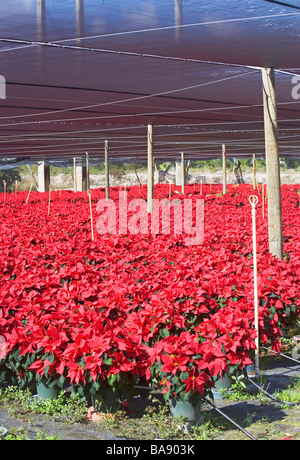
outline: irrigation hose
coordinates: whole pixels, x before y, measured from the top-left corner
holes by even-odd
[[[286,405],[294,407],[300,405],[300,402],[294,403],[281,400],[272,395],[262,388],[261,386],[254,382],[254,380],[249,377],[246,371],[245,372],[245,377],[257,388],[263,393],[270,399],[273,401],[282,405]]]
[[[300,364],[299,360],[297,360],[291,357],[281,353],[275,351],[266,347],[261,347],[264,349],[275,354],[276,355],[281,356],[289,360],[296,362],[299,366],[300,368]]]
[[[258,440],[258,439],[248,432],[237,423],[233,420],[216,406],[210,401],[205,398],[203,398],[209,405],[221,415],[225,418],[232,424],[241,431],[252,440]]]
[[[287,405],[294,406],[298,404],[296,403],[295,403],[283,401],[277,398],[269,393],[260,386],[253,381],[248,375],[247,378],[256,388],[257,388],[263,393],[270,399],[274,401],[275,402],[279,403],[283,405]]]
[[[243,428],[236,422],[233,420],[216,406],[210,401],[203,397],[202,399],[208,403],[209,405],[221,415],[225,418],[232,424],[241,431],[252,440],[259,440]],[[154,390],[154,388],[143,386],[135,386],[135,388],[143,389],[148,390]]]

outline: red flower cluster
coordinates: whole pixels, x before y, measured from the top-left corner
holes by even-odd
[[[0,231],[0,335],[6,338],[7,357],[0,362],[0,379],[15,379],[25,382],[38,377],[47,377],[63,384],[66,380],[75,386],[89,387],[105,383],[116,388],[147,380],[177,394],[196,392],[203,394],[213,385],[213,378],[251,363],[250,356],[255,347],[253,295],[252,240],[251,209],[248,199],[253,190],[249,185],[229,186],[229,195],[221,196],[220,187],[203,185],[203,196],[199,197],[199,186],[186,186],[186,196],[178,194],[179,188],[173,187],[173,195],[180,200],[203,198],[205,203],[205,239],[201,245],[187,246],[183,235],[119,234],[96,235],[92,241],[89,203],[87,193],[52,192],[51,213],[48,217],[48,194],[32,193],[26,205],[27,193],[6,196],[6,203],[0,195],[0,213],[2,225]],[[279,350],[282,331],[299,317],[300,246],[298,229],[300,220],[299,199],[296,186],[283,186],[284,260],[278,260],[268,254],[267,217],[262,219],[261,200],[257,210],[260,319],[261,342]],[[127,199],[146,198],[146,188],[130,187]],[[92,192],[92,202],[95,221],[98,200],[104,198],[105,192],[101,189]],[[169,186],[159,185],[154,188],[156,198],[169,198]],[[119,189],[112,189],[111,194],[118,209]]]

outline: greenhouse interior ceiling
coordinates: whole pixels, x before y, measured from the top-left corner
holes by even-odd
[[[206,159],[220,157],[224,143],[230,157],[265,156],[262,73],[263,68],[275,68],[280,157],[300,157],[300,1],[250,0],[215,1],[175,0],[67,0],[11,0],[1,2],[0,71],[0,157],[23,160],[71,158],[85,156],[87,151],[91,158],[104,158],[104,142],[108,139],[111,159],[122,161],[144,161],[147,157],[147,125],[152,124],[155,160],[175,161],[183,151],[187,159]]]

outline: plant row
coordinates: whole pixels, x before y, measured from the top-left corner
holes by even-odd
[[[69,384],[80,394],[97,394],[103,387],[125,391],[129,398],[137,385],[150,385],[162,389],[165,395],[187,399],[193,394],[208,395],[217,379],[240,371],[252,363],[255,348],[253,270],[252,217],[249,196],[253,191],[250,185],[230,186],[227,196],[220,195],[221,187],[203,185],[201,196],[199,187],[187,186],[185,195],[180,195],[174,186],[171,197],[182,201],[203,199],[205,214],[204,241],[200,244],[187,246],[184,234],[98,234],[96,224],[99,213],[98,202],[106,196],[103,189],[92,191],[92,205],[96,237],[92,239],[89,200],[87,193],[52,192],[49,214],[49,194],[32,193],[26,204],[27,192],[0,197],[0,334],[5,340],[5,353],[0,362],[0,381],[27,387],[40,381],[60,389]],[[268,249],[267,208],[260,190],[255,191],[259,198],[257,215],[259,310],[260,344],[279,350],[281,336],[299,317],[300,246],[298,229],[300,220],[298,187],[282,186],[285,259],[280,260],[270,255]],[[130,201],[137,198],[146,199],[146,188],[132,187],[127,190],[128,211],[130,216]],[[155,187],[155,197],[170,199],[169,186],[159,185]],[[111,198],[119,210],[119,189],[111,189]],[[170,215],[174,226],[174,213]]]

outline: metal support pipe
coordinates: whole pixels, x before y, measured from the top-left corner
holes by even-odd
[[[105,142],[105,184],[106,196],[106,200],[109,200],[110,198],[110,191],[109,172],[109,143],[107,139]]]
[[[185,163],[184,154],[182,151],[181,156],[181,169],[182,187],[182,194],[185,194],[185,186],[186,176]]]
[[[42,41],[43,43],[46,39],[46,9],[45,0],[37,0],[37,37],[38,41]]]
[[[89,191],[90,189],[90,174],[89,159],[89,155],[87,151],[86,153],[86,190]]]
[[[223,143],[222,149],[222,153],[223,171],[223,195],[226,194],[227,194],[227,179],[226,162],[226,147]]]
[[[76,158],[74,158],[73,161],[73,171],[74,187],[74,191],[76,194],[77,190],[77,173],[76,162]]]
[[[182,40],[182,27],[181,27],[183,23],[183,9],[182,0],[175,0],[175,23],[177,27],[176,30],[176,40],[179,44]]]
[[[76,0],[76,30],[77,34],[80,38],[84,36],[84,1],[82,0]],[[80,41],[79,39],[79,43],[80,45]]]
[[[257,189],[256,188],[256,156],[257,155],[253,154],[253,190]]]
[[[154,190],[153,183],[154,185],[153,174],[153,169],[154,171],[153,164],[153,126],[149,124],[148,127],[148,180],[147,201],[147,209],[148,213],[152,214],[153,212],[153,200]]]

